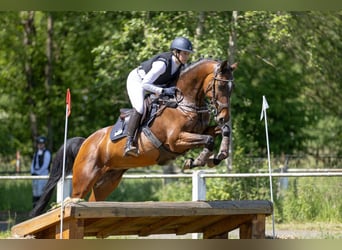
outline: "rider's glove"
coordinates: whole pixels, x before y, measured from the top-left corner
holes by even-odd
[[[166,96],[174,96],[176,92],[176,87],[168,87],[170,88],[165,88],[162,90],[162,94]]]

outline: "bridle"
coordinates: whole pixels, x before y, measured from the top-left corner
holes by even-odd
[[[216,68],[214,77],[208,85],[206,90],[205,93],[208,93],[211,89],[212,93],[211,100],[210,99],[209,107],[211,111],[215,117],[222,111],[222,109],[226,108],[228,109],[230,104],[229,102],[225,104],[217,100],[215,91],[216,89],[216,84],[222,83],[223,82],[224,84],[228,84],[228,97],[230,97],[234,86],[234,80],[233,76],[229,79],[224,79],[218,78],[219,73],[217,68]]]
[[[230,104],[229,102],[225,104],[217,100],[216,95],[216,85],[223,82],[224,84],[228,84],[229,92],[228,94],[229,98],[231,94],[234,86],[234,78],[226,79],[219,78],[218,76],[221,72],[219,70],[219,65],[217,65],[214,72],[214,76],[208,85],[206,89],[205,94],[207,94],[210,90],[212,93],[211,98],[209,103],[205,106],[200,107],[196,105],[188,103],[184,103],[183,101],[183,97],[182,92],[178,89],[179,96],[176,95],[176,102],[178,107],[184,112],[207,113],[211,113],[216,117],[224,108],[228,109]]]

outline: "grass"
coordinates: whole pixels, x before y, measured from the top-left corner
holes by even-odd
[[[280,224],[275,223],[275,237],[283,239],[342,239],[342,223],[314,222],[291,222],[289,223],[278,223]],[[272,222],[270,219],[267,219],[266,228],[266,235],[271,236],[273,235],[273,231]]]

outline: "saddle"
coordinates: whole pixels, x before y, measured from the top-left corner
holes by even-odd
[[[149,128],[152,123],[154,119],[162,113],[164,109],[168,107],[171,108],[177,108],[177,103],[176,101],[165,96],[161,96],[157,97],[152,94],[150,94],[145,97],[144,102],[144,112],[141,119],[139,129],[138,127],[137,133],[143,130],[143,128]],[[113,142],[118,140],[126,136],[127,136],[127,126],[131,115],[133,111],[133,109],[124,108],[120,110],[120,114],[115,124],[114,125],[110,134],[110,138]]]

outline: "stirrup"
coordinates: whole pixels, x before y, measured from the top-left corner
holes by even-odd
[[[137,156],[139,156],[138,149],[135,147],[130,147],[132,148],[127,148],[124,153],[125,158],[127,156],[139,157]]]
[[[124,157],[129,156],[137,157],[139,154],[138,152],[138,148],[131,144],[133,143],[128,141],[124,149]]]

